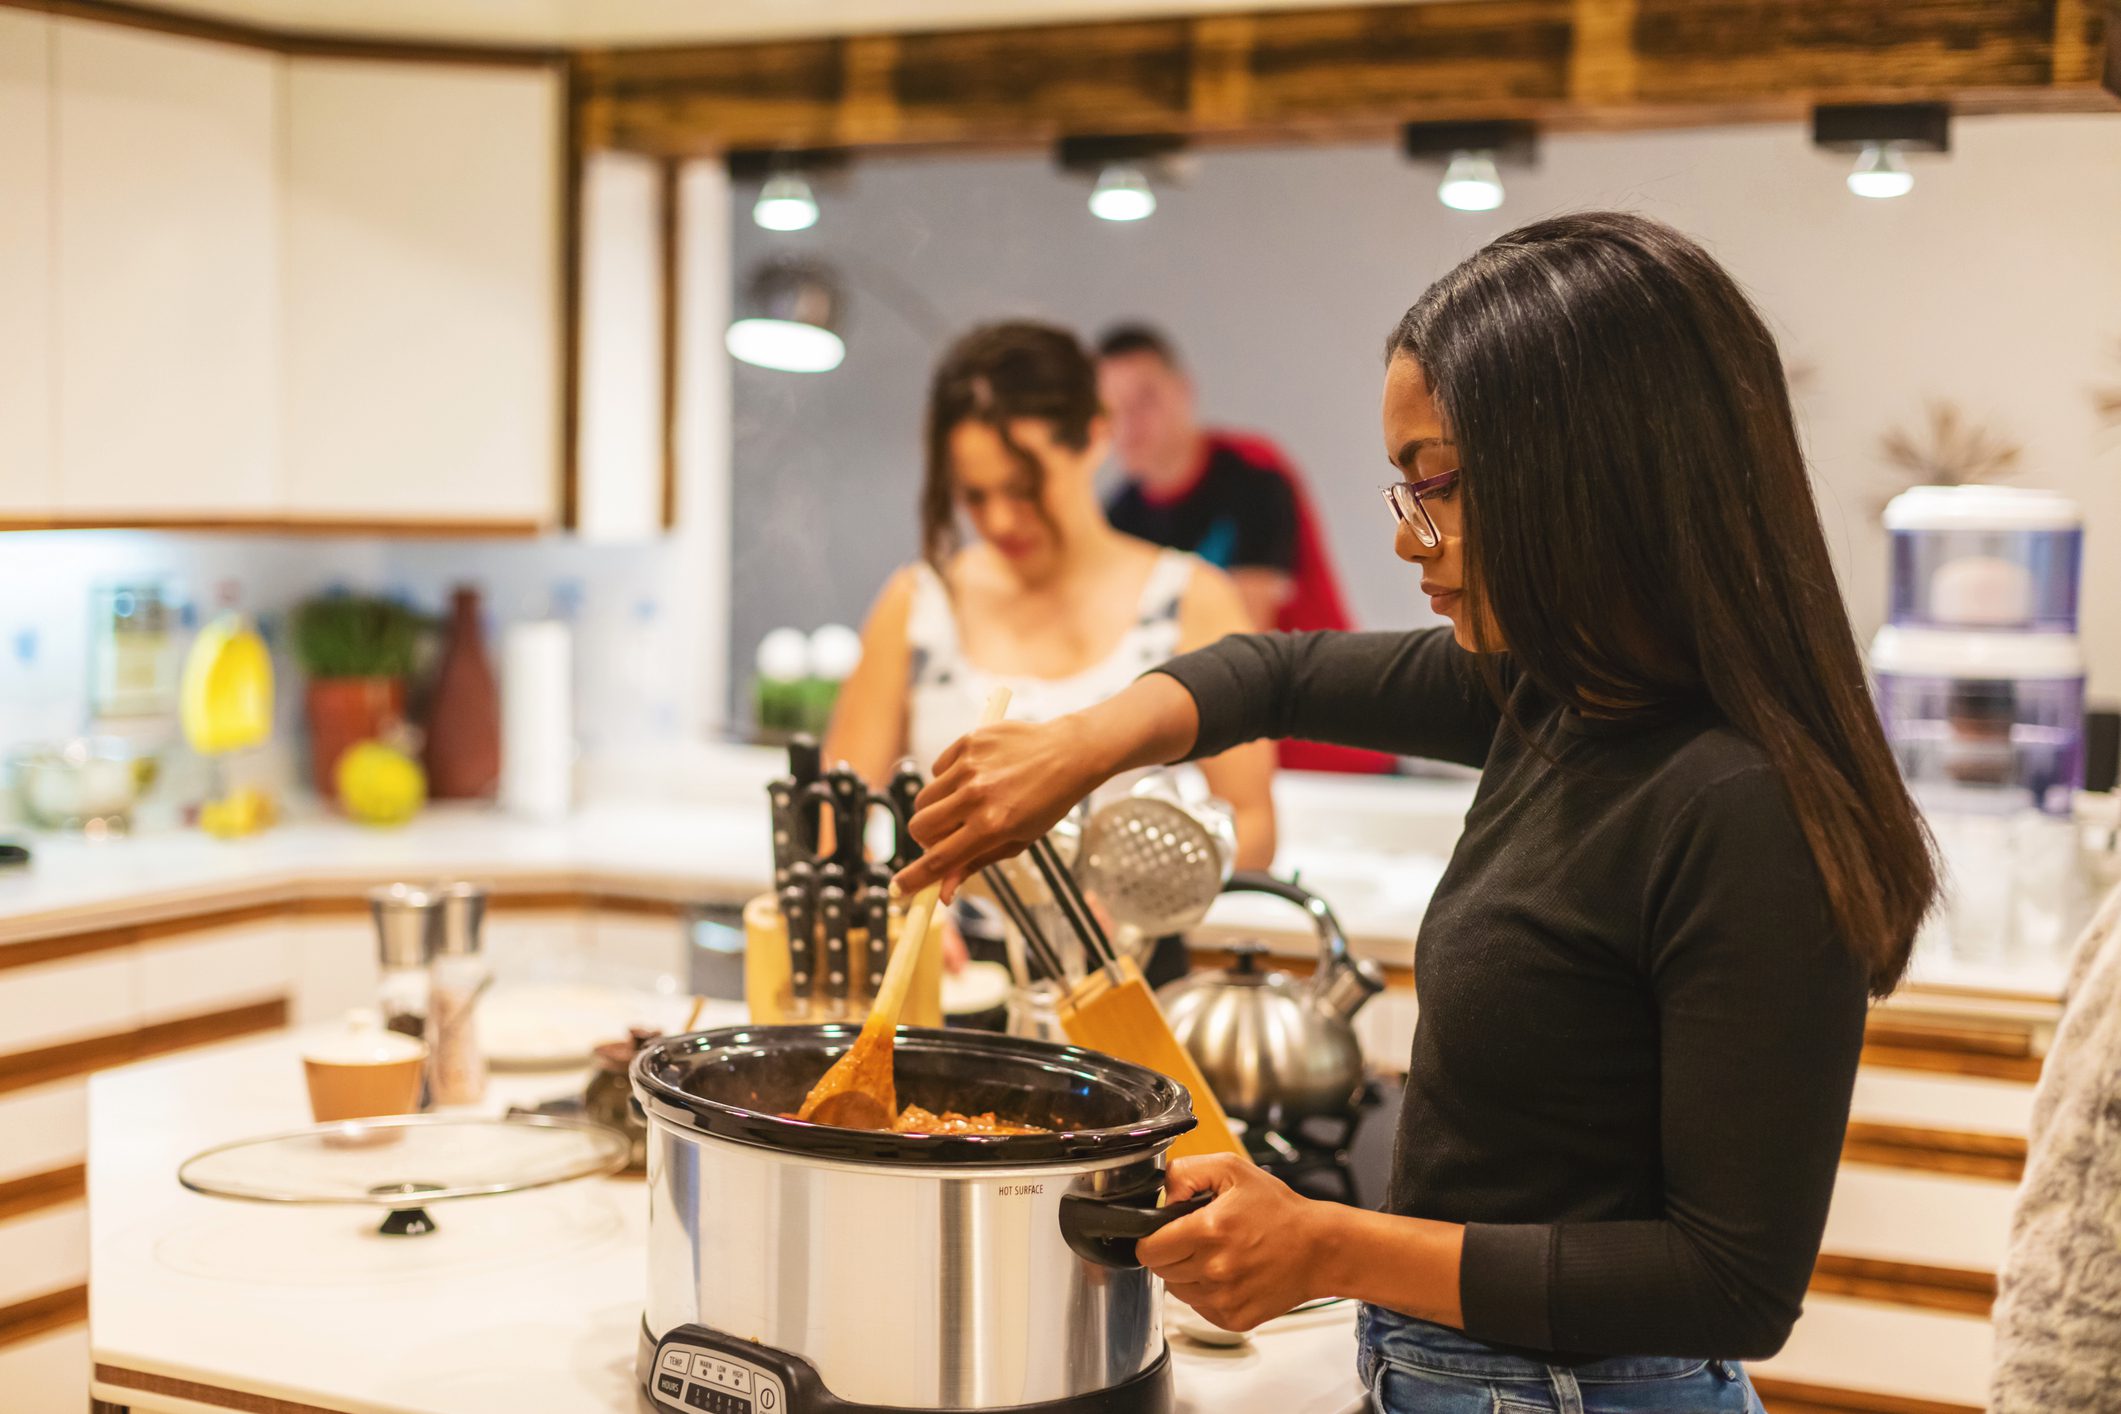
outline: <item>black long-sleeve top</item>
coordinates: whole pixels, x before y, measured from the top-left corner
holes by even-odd
[[[1620,1354],[1757,1359],[1780,1348],[1798,1314],[1823,1232],[1864,1031],[1866,971],[1836,932],[1817,868],[1779,777],[1763,753],[1708,710],[1594,719],[1565,709],[1495,660],[1514,726],[1447,629],[1412,632],[1235,636],[1165,666],[1198,703],[1200,757],[1261,736],[1315,739],[1482,767],[1464,829],[1421,924],[1415,955],[1420,1012],[1393,1165],[1390,1212],[1465,1224],[1460,1293],[1466,1332],[1492,1343],[1580,1358]]]

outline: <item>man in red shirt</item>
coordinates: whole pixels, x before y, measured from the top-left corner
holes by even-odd
[[[1196,419],[1194,387],[1168,339],[1148,325],[1125,324],[1109,330],[1099,342],[1099,389],[1111,423],[1115,458],[1127,481],[1106,507],[1113,527],[1156,544],[1191,551],[1228,572],[1262,630],[1347,629],[1353,627],[1300,476],[1277,447],[1263,437],[1202,428]],[[1381,772],[1395,769],[1389,756],[1314,743],[1283,742],[1281,764],[1297,769]]]

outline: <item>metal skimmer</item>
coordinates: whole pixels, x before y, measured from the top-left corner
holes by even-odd
[[[1075,873],[1084,889],[1095,894],[1121,928],[1151,938],[1186,931],[1199,923],[1216,899],[1230,873],[1230,857],[1214,830],[1184,806],[1156,795],[1136,794],[1110,803],[1094,811],[1085,827]]]

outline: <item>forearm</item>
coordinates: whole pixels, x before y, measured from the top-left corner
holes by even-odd
[[[1190,753],[1199,729],[1199,711],[1193,697],[1181,683],[1159,673],[1149,673],[1108,699],[1073,715],[1087,761],[1103,780],[1134,769],[1165,765],[1185,758]]]
[[[1317,1242],[1318,1295],[1346,1297],[1457,1329],[1464,1325],[1459,1292],[1463,1227],[1457,1224],[1393,1215],[1336,1204],[1321,1204],[1320,1218],[1326,1229]]]
[[[1500,715],[1473,672],[1470,656],[1452,646],[1447,632],[1421,631],[1410,633],[1316,633],[1235,635],[1167,662],[1158,672],[1181,683],[1198,703],[1192,754],[1205,757],[1262,738],[1311,740],[1478,765],[1485,760]]]
[[[1233,867],[1238,870],[1263,871],[1272,867],[1277,847],[1277,833],[1276,818],[1270,802],[1233,808],[1233,821],[1238,842]]]

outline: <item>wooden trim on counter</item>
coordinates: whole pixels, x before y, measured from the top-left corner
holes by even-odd
[[[518,68],[551,66],[564,58],[564,50],[548,47],[407,41],[268,27],[162,9],[152,5],[112,0],[0,0],[0,6],[104,23],[168,35],[258,49],[293,56]]]
[[[1228,948],[1189,946],[1188,953],[1196,968],[1219,969],[1231,967],[1238,960],[1238,952]],[[1264,960],[1266,967],[1306,979],[1315,973],[1317,962],[1313,956],[1283,956],[1275,953]],[[1380,963],[1387,990],[1414,992],[1414,975],[1411,968]]]
[[[346,1414],[343,1410],[247,1392],[236,1391],[212,1385],[98,1362],[94,1368],[94,1382],[99,1385],[182,1400],[245,1414]]]
[[[1997,1276],[1991,1272],[1823,1253],[1818,1257],[1808,1290],[1814,1294],[1845,1297],[1901,1306],[1943,1311],[1988,1318],[1996,1296]]]
[[[2030,1028],[2009,1033],[1978,1028],[1960,1030],[1905,1026],[1872,1012],[1861,1059],[1864,1065],[1879,1068],[1921,1071],[2030,1084],[2036,1082],[2042,1070],[2042,1047]]]
[[[677,898],[629,894],[591,888],[535,889],[513,890],[504,884],[489,886],[488,915],[530,912],[579,911],[677,918],[685,912],[689,901]],[[370,909],[364,894],[344,895],[321,895],[296,899],[278,907],[299,916],[366,917]]]
[[[1768,1402],[1773,1414],[1983,1414],[1981,1407],[1874,1392],[1838,1388],[1766,1376],[1753,1376],[1752,1383],[1764,1401]]]
[[[81,930],[13,943],[0,943],[0,971],[64,960],[101,951],[165,941],[256,922],[276,922],[305,917],[362,918],[370,911],[364,895],[294,897],[227,907],[209,907],[139,923]],[[676,919],[684,914],[688,903],[679,899],[629,895],[597,890],[509,890],[504,885],[490,891],[490,914],[570,910]]]
[[[84,1323],[88,1313],[88,1289],[83,1285],[45,1294],[0,1308],[0,1349],[52,1331]]]
[[[77,1163],[62,1168],[34,1174],[0,1183],[0,1221],[83,1199],[86,1194],[86,1164]]]
[[[274,902],[214,908],[195,913],[130,924],[82,930],[0,946],[0,972],[123,947],[148,944],[207,931],[229,928],[249,923],[279,921],[289,910],[286,904]]]
[[[197,1046],[283,1028],[287,1025],[288,1003],[285,997],[218,1012],[149,1025],[128,1032],[108,1034],[0,1057],[0,1095]]]
[[[87,529],[131,529],[250,534],[336,536],[388,536],[412,538],[472,539],[533,538],[551,528],[538,520],[436,517],[398,518],[251,516],[171,513],[167,514],[93,516],[34,516],[0,515],[0,532]],[[1,7],[12,0],[0,0]]]
[[[1867,1067],[1937,1073],[2026,1084],[2035,1084],[2041,1073],[2042,1063],[2039,1057],[2008,1057],[1968,1054],[1910,1046],[1875,1045],[1866,1042],[1860,1062]]]
[[[1987,1022],[1962,1016],[1938,1017],[1874,1008],[1867,1017],[1863,1066],[1996,1080],[2031,1085],[2039,1079],[2052,1020],[2043,1013],[2038,1021],[2015,1019]],[[1222,946],[1193,946],[1188,951],[1196,967],[1226,968],[1237,960],[1237,952]],[[1267,965],[1297,977],[1310,977],[1317,966],[1313,957],[1272,955]],[[1383,966],[1388,991],[1414,992],[1413,970],[1402,966]],[[2028,998],[1997,993],[1998,998],[2022,1007]]]
[[[2012,1183],[2022,1181],[2029,1141],[2023,1136],[1937,1129],[1853,1120],[1847,1127],[1841,1162],[1955,1175]]]

